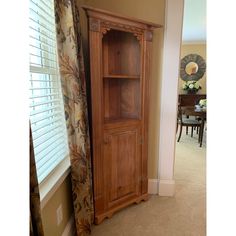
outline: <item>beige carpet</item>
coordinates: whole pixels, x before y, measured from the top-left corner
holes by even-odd
[[[203,146],[201,149],[199,146],[196,135],[192,138],[184,133],[180,141],[176,146],[175,176],[176,184],[176,193],[174,197],[160,197],[153,194],[147,202],[143,202],[137,205],[133,205],[117,213],[110,219],[106,219],[100,225],[92,227],[92,236],[176,236],[206,236],[206,188],[205,190],[206,150],[205,136],[203,140]]]

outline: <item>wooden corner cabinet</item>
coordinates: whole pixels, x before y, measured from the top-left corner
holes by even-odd
[[[105,218],[110,217],[118,210],[133,203],[137,203],[148,198],[147,188],[148,184],[147,172],[148,142],[148,117],[149,95],[150,53],[152,41],[153,29],[162,27],[159,25],[114,14],[110,12],[89,7],[83,6],[88,18],[89,36],[90,58],[91,94],[92,118],[93,171],[93,179],[95,210],[95,223],[98,224]]]

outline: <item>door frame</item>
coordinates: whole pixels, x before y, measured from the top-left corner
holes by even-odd
[[[161,105],[160,118],[159,160],[158,181],[158,192],[160,196],[173,196],[175,192],[174,167],[175,157],[176,131],[177,108],[178,96],[178,81],[179,75],[180,55],[182,39],[183,14],[184,10],[184,0],[166,0],[165,20],[164,39],[163,64],[162,69]]]

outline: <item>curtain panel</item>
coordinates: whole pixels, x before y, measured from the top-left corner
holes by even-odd
[[[57,31],[58,54],[59,60],[59,66],[61,78],[62,94],[63,92],[65,114],[70,152],[71,164],[72,192],[76,226],[77,231],[77,235],[87,235],[91,233],[91,227],[94,217],[92,183],[91,160],[90,145],[89,130],[89,126],[87,108],[86,85],[82,49],[82,43],[80,29],[79,11],[74,0],[55,0],[55,11]]]

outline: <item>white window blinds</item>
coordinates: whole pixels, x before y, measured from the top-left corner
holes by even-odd
[[[58,67],[56,40],[56,32],[54,10],[54,0],[30,0],[29,28],[30,58],[30,93],[29,97],[30,103],[30,116],[33,141],[37,173],[39,183],[69,154],[67,137],[64,114],[64,111]]]

